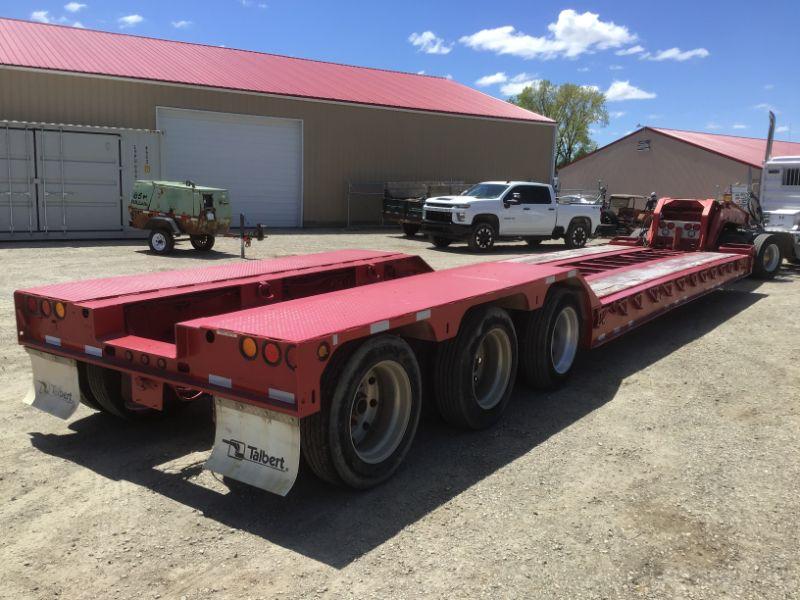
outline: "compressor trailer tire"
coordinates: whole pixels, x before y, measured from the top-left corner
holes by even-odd
[[[402,463],[414,439],[421,411],[421,374],[415,355],[407,342],[396,336],[387,334],[369,339],[355,349],[340,348],[334,355],[323,376],[320,411],[300,421],[302,452],[307,464],[318,477],[330,483],[360,489],[370,488],[389,478]]]

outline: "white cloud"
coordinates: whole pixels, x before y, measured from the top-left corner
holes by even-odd
[[[84,28],[84,25],[79,21],[75,21],[72,25],[72,27],[77,28]]]
[[[747,129],[748,127],[747,125],[738,123],[736,123],[732,125],[733,130],[734,129],[739,130]]]
[[[614,111],[609,113],[610,118],[620,118],[626,115],[626,111]]]
[[[417,71],[417,74],[420,75],[425,75],[425,70],[421,70]]]
[[[768,90],[773,90],[775,87],[775,85],[773,84],[766,84],[763,86],[764,90],[770,91]]]
[[[787,126],[777,126],[775,130],[776,133],[784,133],[789,131],[789,127]]]
[[[619,70],[623,70],[624,67],[620,65],[610,65],[609,68],[609,70],[615,71]]]
[[[452,45],[447,45],[444,39],[436,36],[434,32],[428,30],[421,33],[414,32],[408,37],[408,41],[420,51],[429,54],[438,54],[445,55],[450,53],[452,49]]]
[[[49,15],[49,11],[45,10],[38,10],[32,12],[30,16],[31,20],[36,21],[42,23],[52,23],[51,19]]]
[[[605,92],[606,98],[608,102],[612,102],[628,100],[637,100],[652,99],[658,96],[654,93],[645,91],[635,86],[631,85],[629,81],[623,81],[615,80]]]
[[[180,20],[176,21],[172,21],[171,25],[175,28],[178,29],[183,29],[191,27],[193,24],[193,22],[189,20]]]
[[[692,50],[682,51],[678,47],[674,47],[667,50],[660,51],[654,54],[647,53],[640,58],[656,61],[673,60],[681,62],[697,57],[698,58],[704,58],[709,56],[710,54],[708,50],[704,48],[697,48]]]
[[[780,114],[776,107],[768,103],[760,103],[752,107],[753,109],[763,111],[771,111],[776,114]]]
[[[715,122],[710,122],[706,124],[706,129],[711,130],[717,130],[722,128],[723,127],[719,124]]]
[[[509,79],[504,72],[498,72],[493,74],[484,76],[478,79],[475,84],[480,87],[485,87],[497,84],[505,83]]]
[[[535,87],[541,80],[534,78],[537,76],[526,73],[521,73],[511,78],[505,85],[502,85],[500,89],[501,93],[507,96],[511,96],[519,94],[527,87]]]
[[[139,24],[145,20],[141,15],[137,14],[132,14],[130,15],[124,16],[118,19],[118,23],[120,28],[126,28],[135,26]]]
[[[64,9],[71,13],[75,13],[87,7],[87,4],[72,1],[64,5]]]
[[[624,56],[636,54],[644,52],[645,48],[640,45],[636,45],[634,46],[616,51],[615,54],[619,56]]]
[[[451,74],[447,73],[449,74],[444,75],[444,78],[448,80],[452,80],[453,78],[452,74]]]
[[[590,68],[588,67],[581,67],[576,70],[579,72],[589,72],[590,70]]]
[[[548,24],[549,35],[537,37],[519,32],[511,25],[481,30],[471,35],[461,37],[459,41],[470,48],[529,59],[537,58],[548,59],[559,57],[573,58],[585,53],[614,48],[635,41],[636,36],[623,26],[619,26],[612,22],[601,21],[598,14],[586,12],[580,14],[571,8],[560,11],[557,22]]]

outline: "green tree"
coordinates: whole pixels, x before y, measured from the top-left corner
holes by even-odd
[[[606,107],[604,94],[596,88],[568,83],[557,85],[545,79],[532,86],[526,87],[516,96],[509,98],[509,102],[557,121],[556,164],[558,168],[596,149],[598,144],[590,136],[590,125],[595,124],[608,125],[608,113]]]

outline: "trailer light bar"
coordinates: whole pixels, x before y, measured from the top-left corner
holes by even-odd
[[[66,315],[66,308],[63,303],[59,301],[54,304],[54,312],[57,318],[64,319]]]
[[[254,360],[258,353],[258,346],[256,342],[253,338],[249,337],[241,337],[239,343],[239,348],[242,355],[248,360]]]
[[[271,366],[276,366],[281,362],[282,354],[280,346],[273,342],[268,341],[264,344],[262,352],[263,356],[266,363]]]

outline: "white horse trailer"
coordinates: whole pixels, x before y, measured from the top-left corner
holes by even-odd
[[[142,232],[128,227],[127,200],[137,179],[160,179],[161,137],[159,131],[105,127],[6,121],[0,121],[0,241],[140,237]]]

